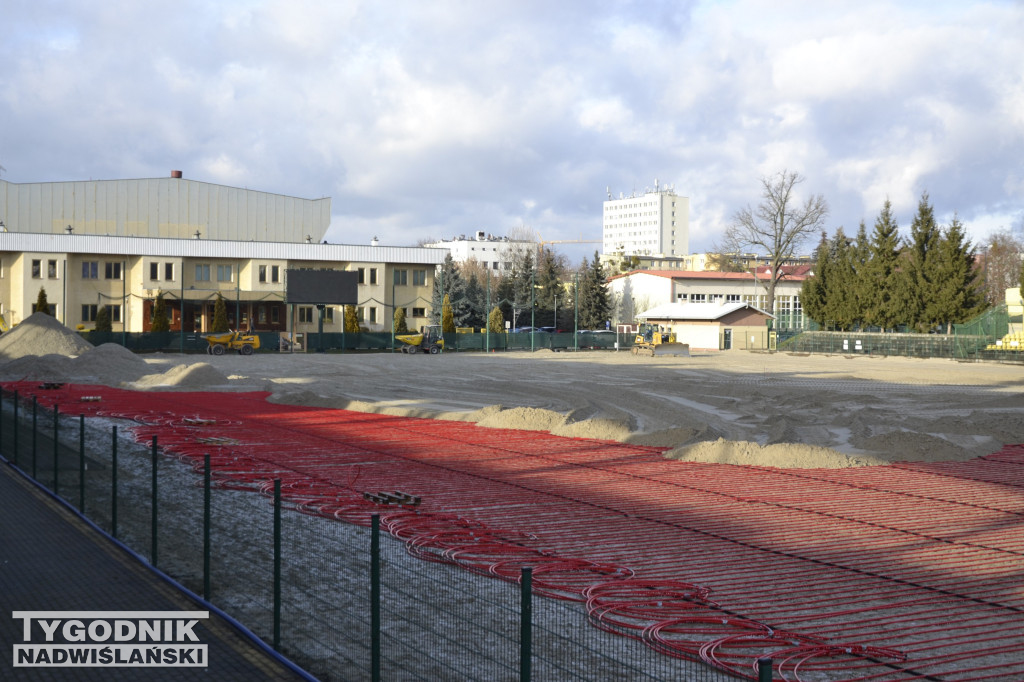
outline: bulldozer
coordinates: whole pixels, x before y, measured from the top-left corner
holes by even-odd
[[[640,324],[632,349],[632,355],[648,355],[652,357],[659,355],[676,355],[689,356],[689,345],[677,342],[674,333],[665,330],[655,324]]]
[[[431,325],[423,328],[420,333],[398,335],[394,338],[404,344],[401,349],[402,353],[414,354],[420,352],[432,354],[438,354],[444,349],[444,341],[440,325]]]
[[[228,350],[234,350],[245,356],[252,355],[255,349],[260,348],[260,340],[258,335],[235,331],[205,334],[201,337],[208,342],[207,353],[219,356],[224,354]]]

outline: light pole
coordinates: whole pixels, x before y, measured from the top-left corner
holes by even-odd
[[[536,268],[534,267],[531,271],[531,352],[535,351],[535,287],[536,289],[535,280],[535,276]]]

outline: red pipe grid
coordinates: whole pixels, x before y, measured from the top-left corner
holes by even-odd
[[[639,640],[667,655],[699,660],[753,680],[758,657],[772,656],[779,680],[1024,680],[1024,445],[1008,446],[998,453],[966,462],[908,463],[864,468],[799,470],[678,462],[663,458],[664,449],[514,430],[480,428],[472,424],[273,404],[266,393],[134,392],[104,387],[71,385],[42,390],[30,381],[4,385],[61,412],[132,420],[134,438],[146,443],[156,434],[162,450],[201,470],[203,455],[209,454],[216,485],[270,493],[273,479],[282,479],[282,498],[298,510],[367,526],[371,512],[380,512],[384,529],[405,542],[411,555],[515,582],[523,565],[533,566],[537,593],[582,602],[594,627]],[[398,490],[422,498],[419,507],[378,506],[362,494]]]

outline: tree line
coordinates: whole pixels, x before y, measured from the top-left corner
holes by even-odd
[[[510,268],[504,271],[491,271],[478,261],[456,262],[448,253],[434,281],[431,311],[432,323],[442,324],[444,332],[453,332],[458,326],[485,329],[493,333],[504,333],[506,321],[510,328],[529,326],[552,326],[569,331],[576,329],[603,329],[611,319],[612,305],[605,271],[595,250],[593,260],[584,259],[577,269],[570,268],[564,256],[542,248],[537,255],[531,250],[516,251]]]
[[[813,275],[804,281],[800,295],[804,313],[824,328],[847,330],[874,327],[884,331],[906,329],[920,332],[939,331],[952,332],[952,324],[966,322],[988,307],[980,276],[976,249],[967,238],[963,224],[956,215],[944,228],[938,225],[926,191],[921,198],[907,238],[901,239],[890,201],[886,200],[870,234],[862,220],[855,237],[848,237],[840,227],[830,239],[824,232],[816,250]]]

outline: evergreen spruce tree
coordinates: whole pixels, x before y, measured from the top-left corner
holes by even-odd
[[[828,246],[829,251],[824,291],[828,320],[839,330],[850,330],[857,322],[857,306],[855,259],[855,250],[851,241],[840,226]]]
[[[456,326],[452,307],[449,299],[449,295],[445,294],[443,301],[442,308],[441,321],[442,333],[454,333],[456,330]]]
[[[907,295],[900,272],[901,247],[898,226],[892,213],[891,203],[887,198],[875,223],[871,239],[869,260],[865,269],[864,286],[870,293],[867,302],[865,314],[865,323],[879,327],[884,331],[894,329],[897,325],[906,320],[905,313]]]
[[[481,328],[485,326],[487,318],[486,313],[486,291],[482,285],[476,272],[471,272],[466,280],[466,285],[465,289],[467,304],[467,314],[460,326],[477,328]]]
[[[360,333],[360,328],[357,314],[356,307],[351,305],[346,305],[344,308],[344,329],[345,333]]]
[[[852,246],[851,259],[854,273],[854,279],[851,283],[853,293],[854,313],[854,324],[855,328],[863,329],[866,325],[866,318],[874,295],[874,291],[868,278],[868,273],[871,250],[866,225],[862,219],[859,226],[857,234]]]
[[[826,232],[822,231],[820,241],[815,251],[815,263],[811,276],[804,280],[801,286],[800,300],[805,316],[816,323],[822,328],[826,328],[828,318],[827,303],[825,295],[829,253],[829,242]]]
[[[407,334],[409,331],[406,320],[405,309],[400,307],[396,307],[394,312],[393,327],[394,334]]]
[[[564,291],[562,285],[563,264],[561,259],[550,250],[542,250],[538,262],[535,293],[537,308],[537,326],[547,326],[555,324],[555,316],[558,309],[562,308],[564,314],[565,302]]]
[[[579,314],[578,327],[584,329],[604,329],[611,316],[611,305],[607,287],[606,277],[597,252],[595,250],[593,262],[589,262],[585,258],[582,264],[579,279],[578,304]]]
[[[42,313],[50,314],[49,306],[45,288],[41,287],[35,304],[33,308],[33,312],[44,312]]]
[[[169,331],[169,323],[167,313],[167,308],[162,291],[156,298],[152,308],[151,332],[165,332]]]
[[[495,306],[491,311],[489,315],[487,328],[490,333],[505,333],[504,320],[500,307]]]
[[[984,295],[978,280],[978,272],[975,266],[976,258],[976,251],[967,238],[963,225],[955,214],[950,224],[943,232],[936,257],[934,280],[936,284],[936,291],[928,317],[946,326],[946,334],[952,333],[952,324],[966,322],[985,308]]]
[[[435,277],[431,303],[432,307],[431,317],[434,324],[443,324],[443,320],[439,319],[439,315],[442,308],[442,302],[446,296],[450,304],[455,326],[461,326],[472,314],[470,302],[467,297],[466,282],[462,275],[459,267],[449,253],[445,257],[439,273]]]
[[[99,308],[96,315],[94,332],[112,332],[112,322],[109,309],[108,307],[104,305]]]
[[[902,284],[907,293],[906,304],[907,322],[919,332],[926,332],[934,328],[940,321],[937,317],[938,309],[935,300],[938,284],[936,277],[938,270],[936,263],[939,250],[941,233],[935,221],[933,209],[926,191],[920,199],[917,213],[914,218],[911,228],[910,240],[907,246],[907,256],[900,271],[902,275]]]
[[[218,292],[214,307],[214,314],[210,329],[214,333],[220,333],[230,331],[227,315],[226,302],[222,295]]]

